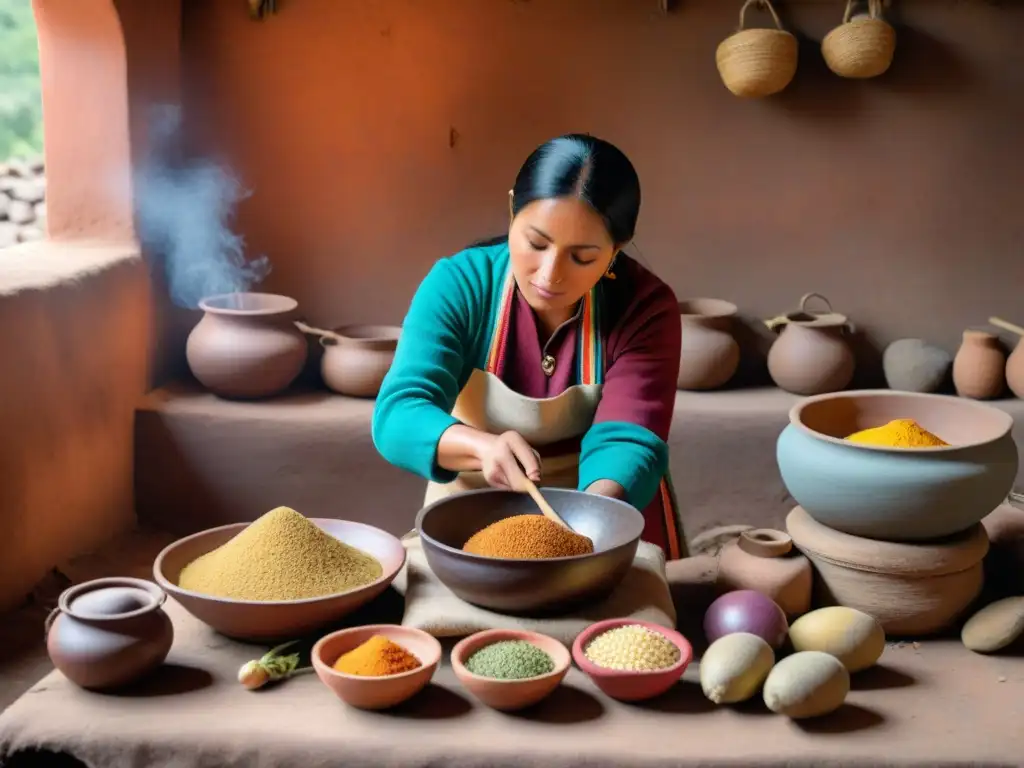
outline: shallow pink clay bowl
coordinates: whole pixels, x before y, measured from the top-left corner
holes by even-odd
[[[429,684],[440,662],[442,649],[438,639],[420,630],[396,625],[369,625],[337,631],[325,636],[314,645],[311,654],[312,662],[317,676],[335,695],[350,706],[367,710],[379,710],[397,706],[414,696]],[[418,658],[422,666],[416,669],[395,675],[379,677],[370,677],[346,674],[333,669],[333,664],[344,654],[356,648],[375,635],[383,635]]]
[[[451,661],[453,670],[462,685],[477,699],[496,710],[507,711],[520,710],[538,703],[552,693],[561,684],[571,665],[570,651],[559,641],[551,637],[530,631],[494,629],[478,632],[460,641],[452,650]],[[548,654],[554,662],[554,670],[548,674],[517,680],[503,680],[479,676],[466,669],[465,662],[477,651],[496,642],[519,640],[530,643]]]
[[[307,599],[279,601],[250,601],[209,596],[180,588],[177,584],[182,569],[197,558],[217,548],[248,527],[249,523],[232,524],[203,531],[183,538],[166,547],[156,558],[153,571],[156,582],[192,615],[218,632],[232,638],[257,641],[290,640],[315,631],[338,621],[378,596],[390,585],[404,564],[406,553],[400,541],[390,533],[365,524],[335,519],[309,518],[311,522],[335,538],[376,558],[382,565],[382,576],[370,584],[345,592]]]
[[[692,659],[692,646],[682,634],[650,622],[624,618],[604,620],[591,625],[576,637],[572,650],[572,656],[576,663],[593,681],[602,692],[612,698],[623,701],[640,701],[654,698],[668,691],[677,683]],[[608,669],[597,665],[587,659],[584,650],[591,641],[608,630],[630,625],[638,625],[662,634],[680,650],[680,659],[672,666],[661,670],[641,671],[628,671]]]

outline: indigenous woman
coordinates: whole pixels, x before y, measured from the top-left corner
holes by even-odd
[[[633,239],[641,198],[638,175],[628,158],[612,144],[587,135],[566,135],[543,144],[528,157],[509,193],[510,224],[507,236],[475,246],[437,262],[417,289],[406,317],[395,358],[377,398],[372,425],[374,444],[386,461],[429,480],[426,504],[451,493],[487,486],[520,490],[523,474],[547,486],[566,487],[624,500],[644,512],[643,539],[661,546],[670,560],[683,556],[682,530],[668,474],[668,435],[672,419],[680,357],[680,324],[677,300],[668,285],[620,250]]]

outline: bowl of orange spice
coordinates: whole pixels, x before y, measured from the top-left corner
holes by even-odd
[[[440,661],[442,650],[438,640],[422,631],[397,625],[369,625],[341,630],[324,636],[314,646],[311,654],[313,667],[320,680],[341,700],[353,707],[370,710],[386,709],[407,701],[429,684]]]

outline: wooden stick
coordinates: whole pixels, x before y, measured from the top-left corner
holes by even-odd
[[[332,331],[311,326],[301,321],[294,321],[295,326],[303,333],[320,336],[322,338],[329,338],[339,342],[343,337]]]
[[[1024,337],[1024,327],[1015,324],[1001,319],[997,317],[989,317],[988,323],[992,325]]]
[[[524,474],[522,483],[524,488],[538,506],[544,516],[567,529],[571,529],[569,525],[553,509],[540,492],[536,485]]]

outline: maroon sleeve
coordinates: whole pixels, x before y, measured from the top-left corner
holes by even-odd
[[[646,281],[634,285],[635,290],[619,320],[608,335],[606,353],[608,362],[600,402],[593,422],[626,422],[647,428],[663,440],[667,441],[673,415],[681,351],[681,325],[677,300],[671,288],[648,272]]]

